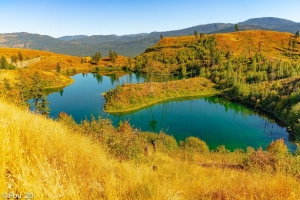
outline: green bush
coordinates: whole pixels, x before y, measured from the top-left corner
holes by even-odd
[[[230,151],[226,149],[225,145],[222,145],[218,146],[215,150],[215,152],[217,152],[221,154],[226,154],[230,152]]]
[[[270,145],[267,147],[267,151],[274,154],[275,155],[279,155],[286,154],[288,151],[288,149],[286,145],[285,144],[283,139],[279,139],[275,141],[272,141]]]
[[[181,148],[182,148],[188,151],[195,152],[203,153],[207,153],[209,152],[209,148],[207,144],[203,141],[198,138],[194,137],[187,137],[185,141],[181,141],[180,144]]]

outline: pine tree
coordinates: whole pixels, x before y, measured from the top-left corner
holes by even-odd
[[[299,32],[298,30],[295,34],[295,37],[298,38],[299,38]]]
[[[196,38],[197,41],[198,38],[198,33],[196,29],[194,32],[194,34]]]
[[[112,50],[109,50],[109,58],[112,59],[113,58],[113,54]]]
[[[237,23],[235,26],[235,31],[239,31],[239,28]]]
[[[8,63],[5,57],[3,56],[1,56],[0,63],[0,69],[7,69],[8,65]]]
[[[19,50],[18,55],[18,60],[21,61],[23,60],[23,56],[21,52]]]
[[[14,55],[12,56],[11,57],[11,62],[16,64],[18,59],[18,57]]]
[[[30,90],[30,94],[32,95],[34,103],[33,101],[33,103],[36,114],[37,113],[44,115],[48,115],[50,111],[49,104],[49,103],[46,96],[44,92],[44,88],[42,84],[40,76],[38,72],[35,72],[35,73],[32,79],[32,87]]]
[[[59,63],[57,63],[56,68],[56,72],[60,73],[61,72],[61,68]]]

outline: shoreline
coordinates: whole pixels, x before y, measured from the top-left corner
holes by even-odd
[[[74,83],[76,81],[70,77],[68,78],[70,78],[70,82],[67,83],[67,84],[56,86],[48,87],[44,87],[44,89],[53,89],[62,88],[70,85]]]

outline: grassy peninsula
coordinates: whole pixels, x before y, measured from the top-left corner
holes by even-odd
[[[167,100],[184,97],[208,96],[215,95],[221,93],[213,87],[216,85],[209,80],[205,78],[198,77],[196,78],[170,81],[160,82],[153,82],[137,84],[126,84],[117,86],[116,88],[110,91],[106,92],[104,96],[106,100],[106,103],[104,109],[105,111],[110,113],[117,112],[127,112],[135,110],[151,105]]]

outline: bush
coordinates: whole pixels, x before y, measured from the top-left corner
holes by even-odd
[[[141,143],[138,138],[136,132],[133,130],[128,121],[123,121],[125,122],[120,122],[120,123],[117,129],[117,132],[108,136],[110,136],[107,140],[107,144],[109,148],[109,152],[117,158],[121,160],[135,159],[140,157],[142,154],[142,148]]]
[[[283,139],[279,139],[275,141],[272,141],[270,145],[267,147],[267,151],[274,154],[275,155],[279,155],[286,154],[288,151],[288,149],[286,145],[285,144]]]
[[[248,158],[243,161],[243,166],[247,168],[258,168],[259,170],[266,171],[270,171],[268,170],[274,171],[276,167],[276,160],[273,155],[273,154],[270,153],[262,150],[262,148],[259,148],[259,149],[253,152]]]
[[[157,146],[158,150],[173,150],[178,148],[178,146],[177,142],[174,137],[161,132],[159,134],[148,132],[143,132],[139,134],[140,140],[142,140],[144,142],[152,145],[152,144],[154,141]]]
[[[230,152],[230,151],[226,149],[225,145],[221,145],[217,147],[215,151],[216,152],[220,153],[221,154],[226,154]]]
[[[184,149],[188,151],[195,152],[203,153],[207,153],[209,152],[209,148],[207,144],[203,141],[198,138],[194,137],[187,137],[185,141],[181,141],[180,144],[180,146]]]

